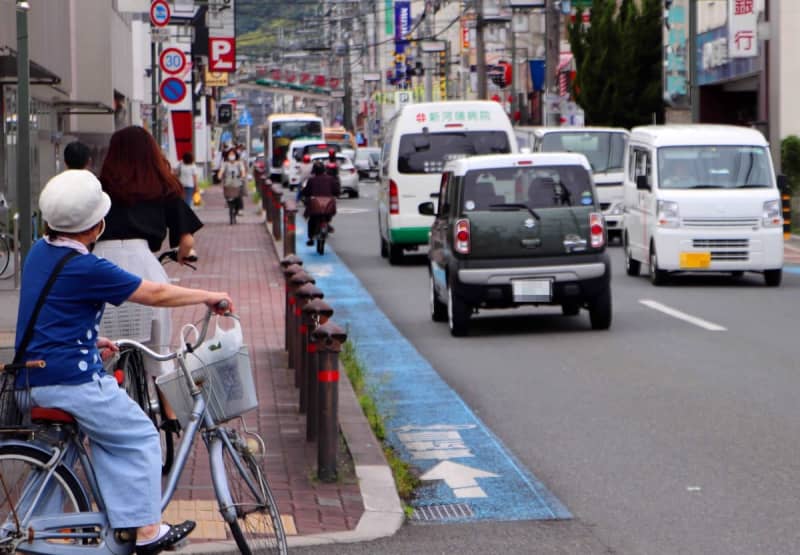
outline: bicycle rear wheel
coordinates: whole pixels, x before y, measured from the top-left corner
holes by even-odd
[[[122,370],[124,376],[122,386],[133,400],[138,404],[151,420],[158,431],[161,439],[162,457],[162,475],[167,475],[171,469],[174,459],[174,443],[173,432],[161,428],[161,423],[166,420],[162,403],[158,402],[158,395],[152,380],[145,372],[142,352],[132,348],[122,349],[117,367]]]
[[[9,246],[8,239],[4,236],[0,236],[0,279],[4,279],[13,275],[13,272],[7,276],[4,275],[9,266],[10,261],[12,253]]]
[[[48,470],[49,455],[37,449],[19,445],[0,446],[0,553],[12,553],[21,539],[27,537],[27,531],[19,521],[30,509],[30,503],[43,484],[43,480]],[[33,509],[33,515],[57,513],[85,512],[90,510],[89,500],[75,476],[63,466],[59,465],[55,469],[49,484],[45,486],[45,493]],[[69,540],[77,545],[81,544],[84,540]],[[60,539],[57,544],[62,545],[68,540]]]
[[[286,537],[276,504],[260,461],[240,438],[233,433],[230,438],[234,449],[230,451],[224,444],[222,450],[226,476],[233,504],[236,508],[237,519],[229,524],[231,532],[242,555],[274,553],[284,555],[287,551]]]

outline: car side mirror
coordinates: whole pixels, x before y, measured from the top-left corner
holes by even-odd
[[[790,193],[790,186],[789,181],[787,176],[783,174],[780,174],[776,176],[777,185],[778,189],[781,193],[788,194]]]
[[[648,179],[646,175],[640,175],[636,177],[636,186],[637,190],[645,190],[650,191],[651,189],[649,182],[648,184]]]
[[[425,202],[418,205],[418,210],[419,214],[424,215],[434,216],[436,215],[435,211],[434,202]]]

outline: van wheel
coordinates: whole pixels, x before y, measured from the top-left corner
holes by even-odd
[[[591,327],[595,330],[605,330],[610,327],[612,319],[612,304],[610,288],[607,288],[597,296],[591,303],[589,309]]]
[[[380,237],[380,254],[382,258],[387,258],[389,255],[389,249],[387,241],[382,237]]]
[[[782,280],[782,269],[777,269],[775,270],[764,270],[764,277],[766,285],[772,287],[776,287],[780,285]]]
[[[448,307],[438,299],[435,288],[435,284],[432,272],[429,272],[429,281],[430,285],[429,298],[431,319],[435,322],[443,322],[448,320]]]
[[[388,253],[389,263],[392,265],[397,265],[402,263],[403,257],[403,249],[400,245],[388,244]]]
[[[449,283],[447,291],[448,295],[447,313],[450,332],[452,336],[457,337],[466,336],[468,331],[468,325],[471,314],[471,309],[464,301],[454,294],[452,287]]]
[[[650,247],[649,266],[649,275],[651,283],[656,286],[664,285],[667,281],[667,272],[659,269],[655,246],[651,243]]]
[[[623,238],[623,242],[625,254],[625,266],[627,275],[636,277],[640,274],[640,269],[641,263],[637,260],[632,257],[632,250],[629,244],[628,236],[626,231]]]

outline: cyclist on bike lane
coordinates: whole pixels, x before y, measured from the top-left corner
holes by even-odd
[[[105,303],[120,304],[126,301],[161,307],[172,307],[202,304],[215,308],[224,300],[233,311],[233,305],[228,293],[192,289],[142,279],[93,254],[92,250],[105,228],[105,219],[112,202],[94,175],[87,170],[67,170],[51,179],[40,194],[39,203],[47,234],[32,246],[23,268],[16,336],[18,348],[37,299],[54,267],[72,249],[81,254],[69,260],[59,274],[36,320],[25,356],[27,360],[41,359],[47,363],[45,368],[20,371],[17,378],[17,389],[30,389],[31,402],[37,406],[61,409],[71,414],[89,440],[93,464],[112,528],[137,528],[137,554],[156,554],[186,537],[195,528],[192,520],[173,526],[161,523],[161,461],[159,436],[150,419],[103,368],[102,359],[116,349],[112,342],[98,334]]]
[[[335,200],[341,193],[339,178],[326,171],[325,165],[317,160],[312,167],[312,174],[302,191],[305,207],[304,216],[308,221],[308,237],[306,243],[309,247],[313,244],[320,222],[323,218],[330,222],[335,214],[336,209]],[[323,205],[330,206],[332,202],[332,208]]]
[[[154,253],[160,250],[168,234],[170,248],[178,247],[178,260],[181,264],[193,253],[194,235],[203,225],[193,210],[185,203],[183,188],[151,134],[142,127],[131,126],[117,131],[112,135],[99,177],[104,190],[113,202],[106,218],[106,230],[94,253],[128,271],[151,281],[169,283],[168,275]],[[152,313],[150,340],[142,342],[157,352],[167,352],[173,334],[169,309],[157,308]],[[145,359],[145,368],[148,374],[156,377],[174,370],[174,364]],[[111,311],[118,310],[130,319],[138,318],[137,307],[126,306],[119,309],[111,308],[107,317],[112,317]],[[170,408],[165,405],[172,427],[177,429],[177,423]]]

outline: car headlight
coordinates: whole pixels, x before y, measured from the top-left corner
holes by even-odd
[[[783,222],[781,201],[779,200],[765,201],[763,205],[762,224],[765,227],[782,227],[784,222]]]
[[[659,200],[657,203],[656,218],[657,226],[664,227],[676,228],[680,226],[680,222],[678,202]]]
[[[618,202],[611,205],[611,207],[607,210],[606,214],[612,216],[619,216],[623,215],[624,211],[624,202]]]

